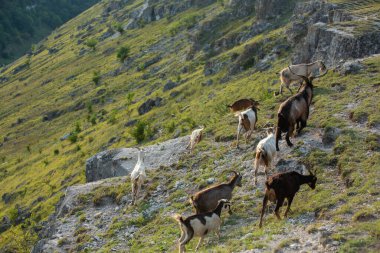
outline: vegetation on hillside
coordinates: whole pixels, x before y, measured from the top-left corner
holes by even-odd
[[[39,47],[39,52],[30,56],[24,56],[0,70],[0,197],[0,217],[8,217],[13,225],[1,233],[0,248],[7,252],[28,252],[37,240],[37,234],[50,215],[67,187],[85,182],[85,161],[91,156],[106,149],[158,143],[174,137],[188,135],[195,126],[206,125],[207,138],[196,149],[196,155],[187,157],[179,167],[190,168],[185,175],[166,172],[161,176],[153,173],[148,177],[161,179],[164,184],[171,186],[180,178],[197,185],[204,185],[204,178],[215,177],[219,182],[226,179],[224,174],[214,174],[214,160],[221,160],[232,148],[226,145],[215,146],[214,142],[232,141],[235,135],[237,121],[228,111],[225,105],[245,96],[260,101],[258,128],[275,123],[277,107],[286,97],[274,97],[273,92],[279,88],[277,71],[290,63],[291,50],[280,50],[267,69],[258,70],[258,62],[277,46],[288,46],[285,34],[291,12],[286,12],[278,22],[263,33],[220,51],[209,52],[203,49],[216,44],[218,39],[228,39],[245,30],[256,20],[254,15],[234,20],[222,19],[224,26],[218,25],[213,34],[207,33],[192,47],[199,25],[231,12],[222,0],[203,7],[194,7],[175,15],[152,22],[139,21],[136,28],[121,31],[119,22],[128,23],[124,15],[143,5],[143,0],[129,1],[121,8],[104,13],[109,1],[99,3],[57,29]],[[306,132],[337,127],[341,131],[330,152],[318,149],[303,154],[302,143],[297,142],[288,157],[299,157],[305,163],[317,170],[320,185],[315,192],[303,191],[292,206],[292,217],[298,217],[305,213],[315,213],[316,221],[309,231],[318,230],[318,217],[332,220],[336,224],[343,224],[331,237],[340,243],[342,252],[375,251],[380,234],[378,221],[379,191],[378,183],[380,159],[379,112],[380,56],[365,59],[361,72],[345,76],[332,71],[316,82],[313,108]],[[259,205],[249,196],[262,197],[261,191],[254,191],[250,186],[245,188],[250,193],[235,200],[239,213],[227,220],[227,226],[246,222],[222,239],[220,244],[212,243],[204,248],[221,252],[256,248],[271,247],[271,239],[287,230],[292,225],[284,221],[278,222],[271,216],[267,215],[265,229],[257,230],[255,216],[259,211]],[[167,217],[161,218],[156,214],[151,217],[142,216],[126,222],[122,217],[114,220],[107,236],[112,238],[126,223],[136,225],[140,229],[128,245],[136,252],[140,250],[154,252],[175,250],[173,246],[178,234],[178,226]],[[168,201],[174,204],[158,212],[184,212],[189,209],[188,201],[177,201],[188,195],[182,188],[171,191]],[[124,189],[104,189],[93,193],[90,203],[97,204],[103,193],[118,201]],[[84,243],[93,240],[85,236],[85,228],[79,226],[76,232],[78,252]],[[163,99],[148,111],[140,113],[138,109],[148,100]],[[101,251],[109,252],[118,242],[110,239]],[[138,207],[141,211],[149,208],[144,200]],[[282,248],[292,243],[291,238],[282,242]],[[22,213],[30,214],[27,218],[17,221]],[[254,152],[246,154],[246,160],[254,158]],[[153,182],[148,191],[153,191],[158,183]],[[208,156],[197,156],[197,152],[208,152]],[[368,11],[372,11],[371,1],[367,1]],[[79,208],[76,216],[83,221]],[[133,212],[132,208],[126,207],[125,213]],[[146,241],[156,242],[147,248]],[[242,162],[232,165],[241,169]],[[35,25],[27,33],[34,34]]]

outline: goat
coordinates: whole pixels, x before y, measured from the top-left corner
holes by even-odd
[[[313,74],[314,73],[318,71],[321,73],[327,70],[327,69],[323,62],[319,60],[312,63],[306,64],[302,64],[287,66],[289,67],[285,68],[279,72],[281,82],[280,89],[279,93],[282,94],[283,86],[285,86],[293,95],[293,91],[290,88],[290,84],[294,82],[295,82],[303,80],[299,76],[304,76],[308,78],[311,78]]]
[[[228,183],[222,183],[202,190],[196,193],[190,197],[190,203],[194,208],[197,214],[208,212],[212,211],[217,206],[219,199],[225,199],[230,200],[232,197],[232,192],[236,185],[237,186],[241,187],[241,183],[242,177],[238,172],[233,171],[234,175]]]
[[[272,161],[273,161],[276,154],[276,150],[274,134],[272,133],[267,133],[267,137],[261,140],[258,144],[256,148],[256,156],[254,165],[255,169],[255,186],[257,183],[257,173],[260,165],[264,165],[265,167],[265,174],[267,178],[268,176],[268,172],[269,168],[271,168]]]
[[[237,148],[239,148],[239,136],[242,130],[246,131],[245,132],[245,137],[246,143],[252,134],[253,130],[257,129],[256,128],[257,118],[257,111],[252,109],[253,108],[250,108],[246,110],[241,112],[236,113],[235,116],[237,116],[239,120],[237,131]]]
[[[181,236],[178,241],[179,243],[179,253],[185,252],[185,245],[194,237],[201,237],[196,247],[195,251],[197,251],[206,235],[211,232],[215,232],[219,240],[220,236],[221,216],[222,210],[226,209],[230,210],[231,204],[227,199],[222,199],[218,201],[216,208],[213,209],[213,211],[201,214],[192,215],[184,219],[181,215],[177,214],[172,217],[179,223],[181,231]]]
[[[246,98],[235,101],[232,105],[227,105],[228,109],[229,107],[231,111],[234,112],[245,110],[249,108],[251,108],[254,110],[258,110],[259,102],[258,102],[253,99],[249,99]]]
[[[189,143],[186,149],[190,148],[190,153],[192,153],[196,144],[200,142],[202,140],[202,136],[204,128],[203,127],[199,129],[195,129],[192,133],[190,137]]]
[[[311,104],[313,96],[313,87],[312,81],[315,77],[310,77],[310,79],[304,76],[299,76],[305,81],[300,90],[297,94],[292,96],[283,102],[280,106],[278,112],[278,121],[276,131],[276,150],[279,151],[278,142],[281,138],[281,133],[283,132],[287,133],[286,136],[286,142],[289,147],[294,146],[290,141],[289,137],[293,135],[295,125],[298,134],[306,126],[309,115],[309,108]],[[325,73],[318,76],[317,77],[321,77],[327,73],[327,70]]]
[[[288,202],[284,217],[286,217],[290,209],[291,204],[295,195],[303,184],[308,184],[311,189],[315,189],[316,185],[317,177],[310,171],[310,175],[302,175],[294,171],[289,172],[281,173],[271,176],[265,183],[266,187],[261,214],[259,226],[261,228],[265,209],[269,199],[272,202],[276,202],[275,214],[278,219],[281,220],[281,218],[279,214],[279,210],[283,203],[286,197]]]
[[[140,193],[141,187],[146,177],[145,168],[145,166],[143,162],[144,160],[144,155],[142,151],[140,149],[138,155],[138,160],[132,172],[131,171],[132,191],[132,205],[134,205],[136,201],[139,191]]]

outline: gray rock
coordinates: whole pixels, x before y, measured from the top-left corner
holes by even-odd
[[[207,184],[211,184],[215,182],[215,178],[209,178],[206,180]]]
[[[0,233],[1,233],[7,230],[12,226],[11,221],[8,216],[3,216],[3,217],[0,223]]]
[[[138,150],[135,148],[120,148],[122,149],[107,150],[99,153],[86,161],[86,181],[91,182],[107,178],[128,175],[135,165],[137,161]],[[149,168],[158,168],[161,166],[169,166],[178,162],[179,157],[186,151],[186,148],[189,137],[186,136],[164,142],[159,145],[148,146],[144,148],[145,155],[144,164]]]
[[[63,141],[69,138],[71,134],[72,133],[67,133],[65,134],[61,137],[60,138],[61,141]]]
[[[355,61],[348,61],[344,63],[342,67],[341,67],[339,71],[341,75],[356,74],[360,72],[364,67],[361,63],[361,62],[357,60]]]
[[[162,102],[163,99],[159,97],[154,98],[156,99],[149,99],[142,104],[138,109],[139,116],[140,115],[142,115],[148,112],[154,108],[155,107],[161,106]]]
[[[164,85],[163,90],[164,92],[172,89],[178,86],[178,83],[174,82],[171,80],[170,80]]]
[[[48,121],[50,121],[54,119],[59,117],[60,116],[65,112],[61,110],[52,110],[54,111],[47,112],[47,113],[43,115],[42,120],[43,122]]]
[[[332,145],[340,134],[341,130],[336,128],[330,127],[326,127],[324,130],[322,138],[322,143],[325,145]]]

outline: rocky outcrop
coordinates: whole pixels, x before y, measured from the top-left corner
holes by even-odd
[[[128,175],[135,165],[137,161],[138,148],[122,148],[118,149],[104,151],[90,158],[86,162],[86,181],[91,182],[107,178]],[[179,138],[170,140],[157,145],[148,146],[144,148],[145,156],[144,162],[148,169],[153,168],[157,169],[161,166],[168,166],[177,163],[181,155],[185,152],[189,136]]]
[[[255,3],[255,10],[256,16],[258,20],[264,20],[268,19],[275,18],[284,13],[291,5],[291,1],[287,0],[256,0]]]
[[[373,21],[354,16],[339,9],[339,6],[327,3],[323,1],[313,1],[306,3],[298,3],[294,11],[292,26],[286,32],[289,43],[296,49],[293,58],[293,63],[310,62],[316,60],[323,60],[328,66],[336,66],[349,59],[353,59],[365,57],[374,54],[380,53],[380,30],[375,28],[379,26]],[[361,31],[356,25],[350,26],[349,21],[358,20],[367,24],[366,32]],[[374,30],[368,27],[374,27]],[[344,25],[340,24],[345,21]]]
[[[142,104],[138,109],[139,116],[140,115],[142,115],[148,112],[154,108],[152,107],[157,107],[161,105],[163,99],[161,97],[157,97],[154,99],[149,99]]]
[[[144,23],[148,23],[159,20],[165,17],[173,16],[188,9],[192,7],[201,7],[209,5],[215,2],[217,0],[188,0],[182,1],[160,0],[146,0],[144,4],[138,9],[129,14],[130,21],[123,29],[133,29]]]

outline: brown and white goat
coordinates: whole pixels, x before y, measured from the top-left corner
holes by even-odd
[[[234,175],[228,183],[222,183],[202,190],[196,193],[190,197],[190,203],[194,208],[197,214],[208,212],[213,210],[217,205],[219,200],[224,199],[230,200],[232,197],[232,193],[236,185],[237,186],[241,187],[241,183],[242,177],[238,172],[233,171]]]
[[[271,176],[265,183],[266,187],[261,214],[259,226],[261,228],[264,214],[268,200],[272,202],[276,202],[275,214],[278,219],[281,220],[279,212],[280,207],[283,205],[285,198],[286,198],[288,202],[284,217],[286,217],[290,209],[291,204],[295,195],[299,190],[301,185],[305,184],[309,185],[311,189],[315,189],[316,185],[317,177],[310,172],[310,175],[302,175],[297,172],[292,171],[290,172],[281,173]]]
[[[246,110],[241,112],[236,113],[235,116],[237,116],[239,120],[237,131],[237,148],[239,148],[239,139],[240,133],[244,130],[245,134],[244,132],[246,142],[250,137],[255,129],[256,129],[257,117],[257,110],[255,109],[250,108]]]
[[[312,63],[306,64],[302,64],[292,65],[287,67],[280,71],[280,76],[281,84],[279,93],[282,94],[283,86],[284,86],[293,94],[292,90],[290,88],[290,84],[296,82],[302,82],[302,80],[299,76],[304,76],[308,78],[311,78],[316,72],[322,73],[327,70],[327,69],[323,62],[319,60]]]
[[[197,251],[206,235],[212,232],[216,233],[219,240],[220,236],[220,228],[222,220],[221,219],[221,214],[223,210],[230,210],[231,204],[228,200],[222,199],[218,201],[216,208],[213,209],[213,211],[205,213],[192,215],[185,219],[181,215],[177,214],[172,217],[179,223],[181,231],[181,236],[178,241],[179,243],[179,253],[185,252],[185,245],[194,237],[201,237],[196,247],[195,251]]]
[[[254,100],[255,99],[249,99],[245,98],[236,101],[231,105],[227,105],[227,107],[229,107],[232,113],[233,112],[242,111],[248,109],[248,108],[252,108],[254,110],[258,110],[259,102]]]
[[[195,147],[195,145],[199,143],[202,139],[203,132],[204,128],[202,127],[203,128],[193,130],[192,134],[191,134],[188,146],[187,145],[186,149],[190,148],[190,153],[192,153]]]
[[[257,182],[257,173],[260,166],[260,165],[264,165],[265,167],[265,174],[267,178],[268,176],[268,172],[274,159],[276,154],[276,150],[274,134],[267,132],[267,137],[261,140],[258,144],[256,148],[256,156],[254,165],[255,169],[255,179],[254,183],[256,186]]]
[[[304,76],[300,76],[305,82],[302,86],[300,90],[297,94],[292,96],[282,103],[279,108],[278,113],[278,121],[276,131],[276,150],[279,151],[278,143],[281,138],[281,134],[282,132],[286,133],[286,141],[289,147],[293,146],[289,139],[293,134],[295,126],[298,134],[307,124],[307,120],[309,116],[309,108],[311,104],[313,96],[313,87],[312,80],[317,77],[310,77],[310,79]],[[324,76],[327,72],[326,72],[318,77]]]

